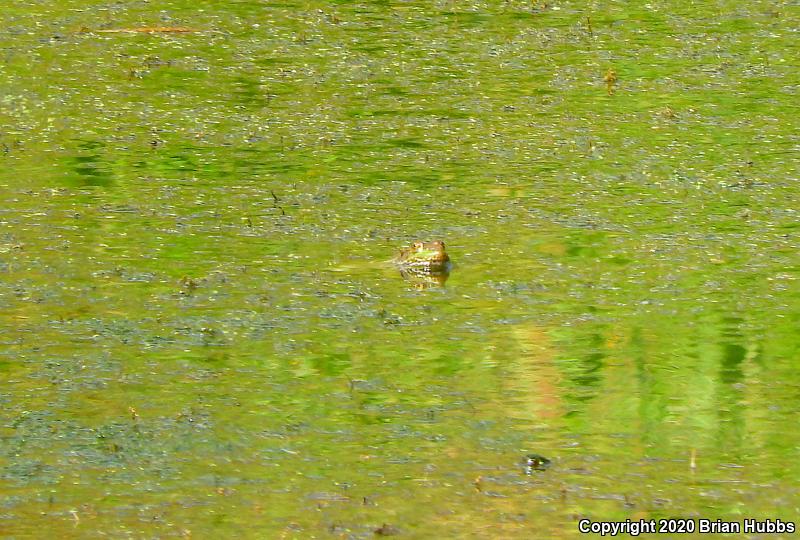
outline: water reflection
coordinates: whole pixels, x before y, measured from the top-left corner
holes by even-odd
[[[235,2],[204,10],[176,0],[164,14],[139,3],[116,3],[113,16],[121,21],[183,18],[205,31],[183,38],[70,33],[103,12],[61,10],[35,3],[11,3],[2,105],[11,120],[0,144],[0,225],[0,321],[5,349],[0,349],[0,488],[6,497],[0,527],[11,536],[36,536],[45,524],[54,536],[116,535],[134,530],[150,536],[345,536],[359,539],[397,530],[415,537],[575,537],[575,517],[794,515],[798,503],[798,411],[795,172],[791,53],[798,21],[786,10],[770,20],[770,40],[753,30],[763,14],[748,4],[717,29],[715,6],[615,5],[589,23],[583,6],[560,3],[349,3]],[[380,265],[403,238],[440,236],[456,242],[454,275],[410,279]],[[521,459],[544,455],[552,465],[527,477]],[[751,78],[756,48],[769,58]],[[614,59],[613,96],[607,92],[609,59]],[[647,22],[657,33],[621,21]]]
[[[450,275],[450,271],[432,272],[422,272],[411,269],[400,269],[400,276],[414,288],[420,290],[444,287]]]
[[[74,173],[73,178],[78,185],[83,186],[92,186],[107,187],[113,184],[114,180],[114,175],[107,158],[106,145],[100,141],[79,141],[76,146],[81,152],[77,155],[66,158],[66,167]]]
[[[532,425],[545,426],[568,433],[607,437],[625,434],[636,436],[651,452],[662,454],[684,453],[690,446],[701,448],[707,460],[712,455],[721,460],[739,459],[753,443],[750,423],[754,413],[753,384],[747,374],[757,364],[758,350],[738,328],[742,321],[703,317],[685,327],[699,331],[680,333],[673,318],[665,318],[662,325],[635,326],[627,330],[608,326],[601,334],[593,324],[576,325],[568,330],[529,325],[517,327],[512,334],[521,357],[511,362],[515,369],[508,379],[514,392],[512,415]]]

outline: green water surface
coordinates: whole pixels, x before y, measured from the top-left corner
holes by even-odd
[[[385,533],[407,538],[579,538],[577,520],[769,518],[796,521],[800,507],[800,289],[798,152],[800,148],[800,8],[793,2],[418,1],[46,1],[5,5],[0,20],[0,536],[12,538],[372,538]],[[441,238],[455,264],[446,286],[426,288],[404,280],[387,261],[402,245]],[[527,475],[520,461],[531,452],[551,458],[550,468]],[[196,32],[97,32],[141,27],[189,27]]]

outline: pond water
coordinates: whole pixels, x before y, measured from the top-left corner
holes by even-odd
[[[800,503],[800,414],[798,108],[797,4],[778,2],[583,2],[387,1],[383,2],[46,1],[3,8],[0,38],[0,532],[4,537],[113,538],[372,538],[379,534],[413,538],[578,538],[578,521],[680,518],[796,520]],[[455,265],[444,287],[408,283],[386,260],[417,239],[443,239]],[[522,461],[530,453],[552,460],[546,470],[525,470]],[[99,32],[144,27],[188,27],[192,32]]]

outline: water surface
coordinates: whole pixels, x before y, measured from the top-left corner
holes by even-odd
[[[792,520],[797,515],[799,350],[797,96],[796,6],[763,2],[612,4],[561,2],[212,2],[66,2],[6,7],[0,32],[0,493],[0,531],[10,538],[57,537],[373,538],[377,532],[412,538],[576,538],[578,519],[748,518]],[[444,288],[416,288],[384,261],[415,239],[443,239],[456,266]],[[191,33],[98,33],[99,29],[191,26]],[[530,452],[552,458],[551,468],[526,474],[520,462]]]

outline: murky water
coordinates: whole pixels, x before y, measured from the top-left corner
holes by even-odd
[[[578,520],[686,518],[795,520],[800,502],[798,332],[800,305],[798,242],[798,6],[771,2],[662,3],[452,2],[83,2],[68,1],[4,8],[0,36],[0,531],[6,537],[371,538],[382,533],[412,538],[578,538]],[[415,286],[384,262],[413,239],[444,239],[455,266],[444,288]],[[198,32],[106,33],[97,30],[145,27],[190,27]],[[532,452],[553,460],[549,469],[526,473],[521,460]]]

